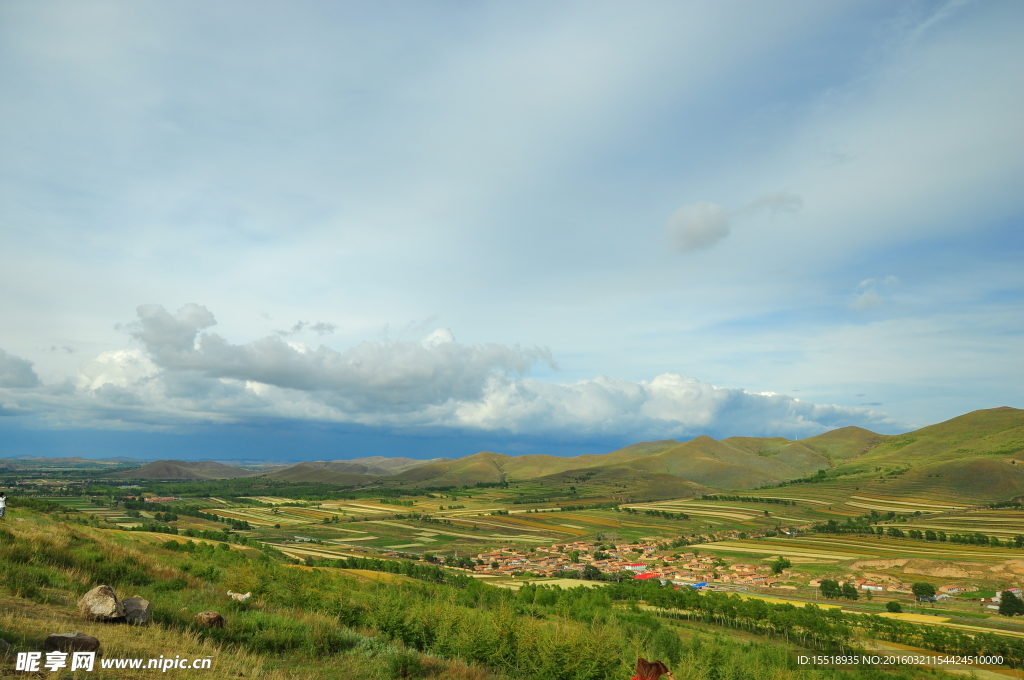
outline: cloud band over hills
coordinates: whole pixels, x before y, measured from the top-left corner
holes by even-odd
[[[341,352],[324,345],[314,348],[273,335],[240,345],[206,330],[217,323],[212,313],[201,305],[187,304],[173,315],[160,305],[141,305],[131,331],[140,347],[106,351],[81,365],[75,380],[43,385],[27,360],[0,352],[0,396],[4,414],[33,415],[38,422],[77,427],[170,429],[184,425],[276,419],[346,423],[393,429],[441,429],[554,437],[631,437],[637,439],[719,434],[801,437],[848,425],[890,430],[896,424],[883,413],[862,408],[815,404],[784,395],[715,386],[684,375],[667,372],[650,380],[632,381],[604,376],[561,385],[528,376],[530,368],[542,362],[555,366],[549,349],[460,344],[448,329],[437,329],[418,342],[402,340],[364,342]]]

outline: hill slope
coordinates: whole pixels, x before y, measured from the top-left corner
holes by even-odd
[[[662,475],[703,486],[726,488],[749,488],[804,476],[830,466],[827,458],[811,449],[783,439],[761,440],[747,438],[719,442],[703,435],[684,444],[674,440],[638,443],[607,454],[566,457],[539,455],[511,456],[485,451],[460,459],[424,465],[387,478],[384,482],[410,483],[425,486],[456,486],[467,484],[533,480],[555,482],[575,476],[586,476],[595,481],[632,478],[641,473]]]
[[[281,469],[275,470],[265,475],[269,478],[292,482],[307,482],[345,486],[352,486],[365,484],[377,479],[378,475],[370,475],[351,472],[339,471],[309,463],[300,463]]]
[[[909,497],[942,496],[979,500],[1001,500],[1024,495],[1024,410],[1006,407],[971,412],[944,422],[894,437],[890,437],[870,450],[838,466],[834,473],[864,480],[858,482],[860,490],[886,496],[904,495]]]
[[[952,420],[898,436],[881,435],[859,427],[846,427],[804,439],[733,437],[720,441],[704,436],[685,442],[666,440],[636,444],[607,454],[565,457],[535,455],[513,456],[485,451],[461,459],[429,463],[380,480],[422,486],[455,486],[480,482],[533,481],[544,484],[568,484],[581,477],[611,484],[658,477],[661,490],[676,483],[679,495],[690,495],[698,489],[749,489],[807,477],[821,470],[831,470],[829,477],[842,476],[866,492],[879,482],[879,493],[943,488],[948,494],[972,494],[982,497],[1024,494],[1024,411],[1007,407],[970,413]],[[898,469],[899,479],[871,480]]]
[[[128,479],[159,479],[192,480],[231,479],[242,477],[252,476],[259,473],[248,470],[211,461],[197,461],[160,460],[137,468],[118,473],[116,477]]]

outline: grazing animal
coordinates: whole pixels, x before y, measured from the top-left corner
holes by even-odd
[[[238,601],[243,602],[247,600],[251,597],[251,591],[244,594],[236,593],[229,590],[227,593],[228,596]]]

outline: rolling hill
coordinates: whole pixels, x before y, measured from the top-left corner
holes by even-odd
[[[564,457],[537,455],[514,456],[484,451],[461,459],[419,466],[385,480],[429,486],[456,486],[466,484],[537,480],[555,482],[576,477],[587,477],[595,481],[616,479],[644,474],[666,475],[700,485],[728,488],[749,488],[804,476],[829,466],[828,459],[808,447],[781,445],[789,440],[770,440],[772,451],[765,450],[752,439],[719,441],[703,436],[684,443],[673,440],[639,443],[607,454]]]
[[[260,474],[254,471],[210,461],[196,461],[160,460],[135,468],[118,473],[115,477],[128,479],[207,480],[220,479],[232,479]]]
[[[861,491],[889,496],[898,495],[914,496],[941,495],[981,500],[1004,499],[1024,495],[1024,410],[1006,407],[971,412],[941,423],[886,439],[873,448],[838,465],[832,473],[857,479]]]
[[[345,486],[363,485],[378,479],[380,475],[370,475],[351,472],[339,471],[309,463],[301,463],[267,473],[267,477],[284,481],[326,484]]]
[[[427,486],[444,486],[511,481],[565,484],[577,479],[614,484],[658,477],[658,487],[663,489],[675,479],[679,495],[690,495],[700,489],[749,489],[809,477],[822,469],[829,476],[863,480],[864,490],[872,488],[874,475],[883,470],[899,470],[899,477],[881,481],[886,493],[923,487],[948,488],[949,493],[996,493],[1001,497],[1024,493],[1024,410],[1004,407],[976,412],[898,436],[886,436],[858,427],[845,427],[804,439],[733,437],[718,441],[705,435],[686,442],[672,440],[638,443],[607,454],[566,457],[535,455],[513,456],[491,452],[482,452],[456,460],[440,461],[412,468],[378,481]]]
[[[432,464],[450,462],[447,458],[425,460],[400,457],[390,458],[376,456],[346,460],[304,462],[272,471],[266,475],[271,478],[294,482],[312,482],[347,486],[367,484],[378,478],[393,475],[414,468]]]

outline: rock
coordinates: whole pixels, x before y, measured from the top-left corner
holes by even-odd
[[[102,621],[121,620],[125,615],[124,608],[118,599],[114,589],[106,585],[100,585],[86,593],[79,601],[78,606],[81,614],[85,619]]]
[[[99,649],[100,643],[98,639],[94,637],[86,635],[80,632],[74,633],[52,634],[47,637],[44,642],[44,652],[58,651],[63,652],[94,652]]]
[[[150,613],[151,607],[150,602],[140,596],[138,595],[122,600],[121,604],[125,612],[125,619],[128,624],[145,625],[149,623],[151,618]]]
[[[226,623],[226,619],[218,612],[210,610],[202,612],[196,615],[195,619],[198,623],[207,627],[216,628],[223,628]]]

